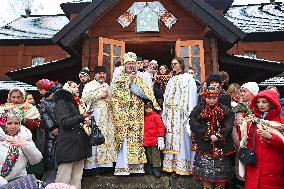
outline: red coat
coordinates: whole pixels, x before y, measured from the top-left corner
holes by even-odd
[[[276,135],[272,135],[271,141],[263,139],[261,142],[259,136],[257,132],[256,133],[255,142],[256,164],[255,166],[246,165],[246,174],[245,189],[284,189],[284,177],[282,176],[284,145],[283,141]],[[275,109],[269,111],[264,118],[265,120],[276,121],[284,124],[284,118],[280,116],[281,111],[281,107],[277,96],[274,92],[269,90],[265,90],[260,92],[252,101],[251,108],[253,112],[257,117],[261,117],[261,114],[257,107],[255,106],[258,98],[264,97],[274,105]],[[253,139],[252,127],[249,127],[249,133],[248,148],[253,149]]]
[[[156,146],[158,141],[158,137],[164,137],[165,133],[165,130],[163,122],[162,123],[160,115],[155,112],[150,112],[152,113],[146,113],[145,117],[144,118],[144,146]]]

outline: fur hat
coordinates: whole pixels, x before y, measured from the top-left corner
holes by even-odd
[[[106,73],[106,70],[104,66],[96,66],[94,69],[94,74],[96,74],[102,72]]]
[[[86,67],[84,68],[80,71],[79,76],[82,75],[86,75],[89,79],[90,77],[90,72],[88,68],[89,67]]]
[[[127,52],[129,53],[125,53],[123,56],[123,65],[124,65],[128,62],[136,62],[137,61],[137,57],[135,53],[131,52]]]
[[[241,86],[241,88],[245,88],[246,89],[250,92],[255,96],[258,94],[259,90],[258,84],[255,82],[248,82],[244,84]]]
[[[207,87],[207,88],[202,94],[202,95],[204,98],[209,97],[218,97],[221,91],[220,88],[212,86],[211,86]]]
[[[221,85],[222,81],[220,75],[216,74],[213,74],[209,75],[206,79],[206,85],[209,86],[210,86],[210,83],[214,81],[220,83]]]

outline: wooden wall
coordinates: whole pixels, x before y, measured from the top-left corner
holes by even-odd
[[[32,57],[41,56],[39,57],[44,57],[46,62],[47,62],[64,58],[66,58],[68,55],[65,51],[56,45],[31,46],[20,45],[18,46],[0,46],[0,79],[4,79],[6,78],[5,73],[21,68],[25,67],[29,67],[32,66]]]
[[[284,41],[272,41],[270,42],[240,42],[234,46],[231,50],[228,51],[229,54],[235,54],[244,55],[247,53],[251,52],[255,52],[257,58],[271,60],[279,61],[284,63],[284,55],[283,51],[284,47]]]
[[[214,49],[215,56],[212,56],[212,51],[211,38],[216,38],[213,36],[208,36],[206,26],[202,23],[195,17],[187,12],[178,4],[171,0],[160,0],[164,7],[170,12],[177,18],[177,22],[170,30],[165,26],[163,22],[160,22],[160,33],[136,33],[136,20],[133,21],[128,27],[124,28],[117,22],[117,18],[123,14],[133,3],[133,1],[124,0],[121,1],[104,15],[96,22],[90,27],[88,32],[90,39],[85,41],[83,46],[82,65],[84,66],[89,64],[92,65],[97,65],[98,62],[97,57],[98,37],[102,37],[114,39],[119,40],[123,40],[126,44],[126,49],[129,49],[127,45],[128,43],[132,48],[136,48],[133,46],[141,46],[143,49],[143,44],[150,42],[174,42],[178,40],[204,40],[205,60],[206,71],[206,75],[211,74],[213,71],[212,58],[217,57],[218,59],[218,49]],[[88,59],[88,53],[90,53],[89,57],[92,59]],[[163,57],[163,54],[159,55]]]

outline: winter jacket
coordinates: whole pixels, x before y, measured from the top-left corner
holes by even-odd
[[[215,156],[216,152],[215,150],[217,148],[220,149],[221,153],[216,156],[225,156],[233,153],[237,150],[235,150],[234,142],[231,136],[234,124],[234,115],[226,106],[219,104],[219,106],[223,109],[224,113],[224,119],[220,121],[219,120],[220,128],[221,126],[219,135],[216,134],[217,138],[218,136],[218,141],[214,142],[216,148],[212,146],[210,136],[209,139],[205,139],[206,133],[209,132],[213,132],[211,128],[208,125],[208,121],[200,116],[203,110],[205,105],[203,104],[199,104],[191,111],[190,118],[190,128],[192,132],[194,135],[193,139],[194,143],[194,150],[201,153],[206,154],[213,156]],[[215,123],[214,128],[214,132],[218,132],[218,128]]]
[[[256,166],[246,166],[245,189],[284,189],[284,178],[282,174],[283,164],[284,142],[277,136],[272,134],[272,139],[268,140],[264,139],[261,142],[259,134],[256,131],[255,139]],[[281,111],[281,107],[277,96],[274,92],[269,90],[265,90],[260,92],[252,101],[250,107],[255,115],[260,118],[261,117],[261,113],[256,106],[257,98],[264,97],[270,102],[274,105],[275,109],[269,111],[263,119],[273,121],[284,123],[284,118],[280,116]],[[248,127],[248,142],[247,146],[251,149],[253,148],[253,131],[252,127]]]
[[[51,170],[55,168],[56,167],[55,156],[55,152],[56,138],[52,133],[53,129],[58,128],[59,128],[59,126],[56,122],[54,116],[54,109],[55,103],[54,98],[52,93],[48,97],[44,97],[41,101],[40,107],[39,110],[41,115],[42,123],[43,126],[45,130],[45,139],[44,152],[45,166],[45,170]]]
[[[55,119],[60,126],[56,149],[56,159],[58,164],[63,163],[67,163],[74,162],[85,159],[91,156],[91,147],[90,143],[89,138],[79,124],[84,122],[84,117],[80,114],[78,106],[74,100],[72,95],[69,91],[61,90],[55,93],[55,99],[56,105],[55,103],[54,111]]]
[[[144,146],[156,146],[158,141],[158,137],[164,137],[165,133],[165,128],[160,116],[160,115],[155,112],[146,113],[146,114],[144,118]]]
[[[41,153],[36,147],[33,141],[32,140],[32,134],[29,129],[23,126],[20,126],[20,130],[16,136],[14,137],[18,137],[23,139],[27,141],[25,145],[24,146],[20,148],[18,160],[12,170],[8,176],[4,178],[0,176],[0,187],[3,185],[7,184],[7,180],[8,181],[15,179],[16,177],[28,175],[27,174],[26,168],[28,163],[32,165],[39,163],[42,158],[42,154]],[[2,168],[3,164],[5,161],[8,153],[9,145],[7,141],[8,134],[7,136],[1,127],[0,128],[0,169]]]
[[[282,116],[284,116],[284,98],[280,98],[279,100],[281,105],[282,110],[281,115]]]

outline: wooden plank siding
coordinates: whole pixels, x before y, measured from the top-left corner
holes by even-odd
[[[21,45],[15,46],[0,46],[0,61],[1,59],[0,68],[0,79],[7,79],[6,73],[20,68],[28,67],[32,66],[32,57],[37,57],[37,56],[45,58],[45,62],[53,61],[54,60],[66,58],[68,55],[65,51],[56,45],[31,46],[27,46],[22,44]]]
[[[111,38],[119,40],[122,40],[126,42],[131,41],[131,42],[135,41],[139,42],[140,41],[144,42],[147,41],[175,41],[179,39],[182,40],[198,40],[203,39],[202,31],[204,31],[205,25],[200,22],[195,18],[187,13],[184,9],[173,1],[165,0],[160,1],[169,12],[170,12],[178,19],[176,25],[175,23],[171,29],[169,29],[163,24],[165,23],[160,22],[160,33],[136,33],[136,18],[128,27],[124,28],[117,22],[117,18],[123,14],[134,3],[131,1],[127,1],[123,0],[125,1],[121,1],[114,7],[103,17],[96,23],[89,28],[91,37],[102,37]]]
[[[240,42],[237,44],[231,49],[227,52],[230,54],[244,55],[247,53],[255,53],[257,58],[261,59],[265,59],[269,60],[278,61],[284,63],[284,55],[283,51],[284,47],[284,41],[272,41],[270,42]]]
[[[177,23],[170,29],[165,26],[163,22],[160,22],[160,32],[156,33],[147,32],[145,33],[136,33],[136,18],[128,27],[124,28],[117,22],[117,18],[125,12],[134,2],[123,0],[125,1],[121,1],[108,12],[98,21],[94,23],[89,27],[88,31],[90,38],[92,48],[91,53],[92,58],[91,59],[90,70],[92,71],[94,66],[98,64],[97,60],[98,54],[98,49],[94,49],[99,46],[97,41],[99,37],[121,40],[126,43],[126,49],[128,49],[128,43],[131,49],[135,49],[135,45],[143,45],[147,46],[147,43],[158,43],[165,44],[168,42],[174,42],[179,40],[183,41],[188,40],[204,40],[204,62],[205,68],[203,78],[208,75],[212,73],[213,69],[212,64],[212,53],[210,41],[210,37],[206,36],[207,32],[207,27],[194,16],[190,14],[182,7],[173,1],[165,0],[160,1],[168,11],[172,13],[177,19]],[[84,62],[85,57],[82,57]],[[162,54],[159,56],[163,56]],[[218,51],[214,52],[217,53]]]

